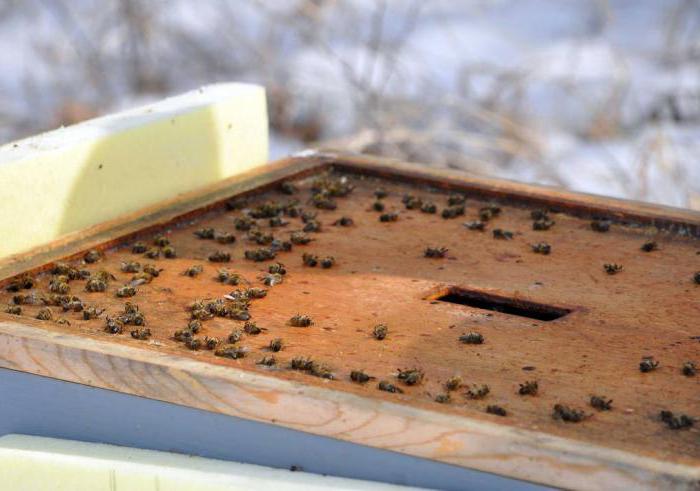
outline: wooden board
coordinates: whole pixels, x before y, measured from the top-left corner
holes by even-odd
[[[17,275],[28,271],[37,282],[32,292],[47,294],[53,261],[68,258],[79,269],[110,271],[115,277],[105,293],[85,293],[85,280],[72,280],[68,286],[88,305],[107,309],[100,319],[82,320],[82,314],[51,307],[55,318],[65,317],[71,325],[34,319],[42,305],[25,305],[20,316],[2,314],[0,321],[0,366],[21,370],[288,427],[550,485],[580,488],[692,488],[700,482],[700,434],[697,426],[673,431],[658,417],[661,410],[700,418],[700,376],[683,376],[682,367],[688,360],[700,364],[698,319],[700,291],[692,277],[700,268],[700,216],[696,213],[475,178],[374,159],[323,154],[292,159],[66,239],[0,264],[5,286]],[[220,298],[237,288],[216,281],[219,267],[238,272],[252,286],[268,289],[267,297],[250,301],[250,316],[264,332],[240,339],[246,357],[235,360],[215,356],[214,350],[191,350],[172,336],[189,322],[188,305],[198,298]],[[316,212],[321,231],[308,234],[314,241],[277,254],[274,261],[256,262],[244,259],[244,251],[260,248],[235,228],[235,218],[271,200],[284,205],[295,198],[305,211]],[[118,336],[104,332],[105,316],[117,317],[127,300],[139,305],[153,336],[144,341],[130,338],[130,325]],[[133,276],[119,270],[126,260],[154,264],[163,271],[132,298],[117,298],[114,293]],[[315,209],[308,199],[318,177],[346,180],[354,189],[348,196],[334,198],[336,210]],[[176,249],[177,258],[147,259],[130,251],[135,240],[150,244],[156,234],[164,234]],[[218,317],[204,321],[199,337],[225,338],[244,321]],[[284,241],[305,225],[300,218],[284,216],[287,226],[270,227],[267,219],[258,219],[259,228]],[[466,197],[465,214],[448,220],[440,217],[450,194],[458,192]],[[207,226],[237,236],[234,245],[199,239],[192,233]],[[311,357],[333,380],[289,368],[292,358]],[[260,281],[270,264],[279,261],[288,270],[282,283],[266,288]],[[498,205],[500,213],[485,223],[485,231],[469,230],[463,223],[477,219],[481,208]],[[384,213],[397,211],[398,221],[384,223],[373,206],[376,188],[387,190]],[[436,214],[406,209],[401,197],[408,194],[436,204]],[[552,417],[557,403],[582,411],[586,417],[576,424]],[[303,265],[302,253],[335,257],[335,264],[327,269]],[[543,231],[533,230],[532,210],[547,209],[554,225]],[[458,374],[464,382],[445,403],[434,402],[437,395],[446,394],[445,381]],[[418,385],[405,385],[396,374],[415,367],[425,375]],[[598,411],[589,405],[593,394],[613,400],[611,411]],[[215,264],[206,259],[215,249],[231,252],[231,263]],[[612,220],[606,234],[590,229],[593,216]],[[314,325],[304,328],[288,324],[294,314],[310,315]],[[104,252],[96,264],[83,264],[81,257],[92,247]],[[658,369],[642,374],[639,363],[647,355],[659,361]],[[464,344],[458,339],[469,331],[482,334],[484,344]],[[349,380],[353,369],[377,377],[362,385]],[[276,190],[281,181],[294,182],[299,191],[290,197]],[[445,258],[424,258],[426,247],[447,247]],[[537,395],[519,395],[520,383],[537,381]],[[469,398],[468,389],[486,384],[490,390],[482,399]],[[380,342],[371,333],[379,322],[388,325],[388,336]],[[388,381],[404,391],[400,394],[377,390],[378,381]],[[226,200],[246,197],[244,209],[228,210]],[[552,246],[548,255],[534,253],[531,246],[542,241]],[[201,265],[204,272],[193,278],[181,274],[192,265]],[[277,337],[285,342],[282,351],[272,354],[267,347]],[[622,264],[623,270],[615,275],[604,272],[604,263]],[[486,413],[486,407],[496,405],[508,411],[506,417]],[[495,228],[514,233],[511,240],[494,239]],[[277,358],[275,368],[257,364],[265,355]],[[332,225],[341,215],[353,218],[353,226]],[[0,302],[11,305],[14,292],[2,292]],[[654,240],[659,250],[643,252],[641,245]]]

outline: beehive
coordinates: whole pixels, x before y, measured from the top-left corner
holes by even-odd
[[[473,178],[374,159],[324,154],[295,158],[98,227],[0,265],[3,289],[0,302],[19,315],[4,313],[0,318],[1,366],[248,418],[546,484],[580,488],[602,486],[690,487],[700,479],[700,442],[696,418],[700,416],[700,377],[692,375],[692,363],[700,364],[698,320],[700,288],[693,277],[700,268],[700,217],[696,213]],[[105,292],[86,292],[87,277],[57,282],[57,261],[96,277],[99,271],[108,271]],[[127,301],[139,307],[145,325],[119,324]],[[238,275],[237,285],[220,281],[221,268]],[[182,334],[194,316],[202,321],[199,332]],[[102,315],[86,321],[80,308],[95,307]],[[59,294],[80,298],[64,312]],[[159,275],[133,277],[150,263]],[[116,296],[123,286],[135,287],[134,297]],[[311,326],[294,326],[297,315],[310,317]],[[273,276],[269,266],[282,263],[286,274]],[[257,261],[260,248],[274,252],[269,259]],[[377,325],[386,325],[386,337],[374,335]],[[37,315],[49,308],[51,320],[37,320]],[[273,340],[281,340],[281,350],[271,349]],[[594,395],[610,405],[592,404]],[[147,258],[136,242],[152,252]]]

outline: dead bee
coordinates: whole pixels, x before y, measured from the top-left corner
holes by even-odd
[[[129,284],[132,286],[136,286],[149,283],[153,280],[153,276],[151,274],[144,272],[133,275]]]
[[[153,243],[156,246],[160,247],[164,247],[170,245],[170,240],[165,236],[161,234],[159,234],[154,238]]]
[[[277,256],[275,252],[268,248],[261,248],[253,250],[246,250],[244,254],[245,258],[256,262],[260,262],[273,259]]]
[[[388,392],[393,393],[403,393],[403,390],[388,381],[383,380],[379,382],[377,386],[379,390]]]
[[[187,329],[191,331],[193,333],[199,333],[200,329],[201,329],[202,325],[201,321],[197,319],[191,319],[188,323]]]
[[[538,391],[538,381],[526,381],[526,382],[519,384],[519,388],[518,393],[520,395],[537,395]]]
[[[539,210],[534,210],[530,212],[530,217],[533,221],[544,220],[549,220],[549,213],[547,210],[541,209],[537,209]]]
[[[191,312],[191,318],[194,320],[206,320],[210,319],[214,317],[214,314],[213,314],[207,310],[202,308],[203,309],[193,309]]]
[[[435,214],[437,211],[437,207],[435,203],[431,202],[425,202],[421,204],[420,210],[421,212],[429,214]]]
[[[338,197],[342,197],[346,196],[353,191],[354,187],[345,176],[337,178],[325,177],[320,177],[313,182],[311,188],[314,193],[324,192],[331,196]]]
[[[246,239],[259,245],[268,245],[273,242],[274,238],[273,234],[265,233],[258,229],[255,229],[248,232]]]
[[[214,228],[208,227],[210,228],[204,228],[194,231],[194,235],[201,239],[205,240],[209,240],[214,239],[215,233],[215,232]]]
[[[378,340],[384,340],[386,337],[388,333],[388,326],[385,324],[382,323],[375,325],[373,329],[373,337]]]
[[[694,420],[690,417],[684,414],[676,416],[673,412],[666,410],[662,410],[659,414],[660,419],[671,429],[676,430],[688,428],[692,427],[694,424]]]
[[[700,284],[700,271],[699,271],[695,273],[693,277],[693,281],[697,284]]]
[[[298,191],[295,185],[290,182],[286,181],[280,183],[279,188],[278,188],[280,192],[287,195],[291,195],[296,193]]]
[[[122,272],[131,273],[135,273],[139,272],[141,268],[141,264],[139,262],[129,261],[127,262],[121,262],[120,268]]]
[[[378,188],[374,191],[374,195],[378,200],[386,198],[388,196],[388,192],[383,188]]]
[[[223,283],[226,284],[235,286],[239,284],[242,279],[242,277],[237,273],[232,272],[226,269],[219,269],[217,275],[217,279]]]
[[[36,316],[37,319],[42,320],[50,320],[53,318],[53,314],[51,310],[48,308],[44,307],[39,310]]]
[[[204,338],[204,348],[208,350],[213,350],[219,345],[220,341],[218,338],[214,337],[208,337],[208,336]]]
[[[9,314],[16,315],[21,315],[22,311],[22,308],[18,305],[9,305],[5,308],[4,312]]]
[[[482,399],[487,396],[490,392],[490,388],[486,383],[481,385],[474,385],[466,392],[465,396],[470,399]]]
[[[278,352],[282,350],[284,346],[283,340],[280,338],[276,338],[272,340],[271,340],[268,346],[269,350],[273,352]]]
[[[267,293],[267,289],[253,287],[245,290],[245,292],[246,298],[251,299],[260,299],[266,297]]]
[[[292,250],[292,243],[289,241],[283,241],[276,239],[271,242],[269,249],[275,254],[281,251],[288,252]]]
[[[484,336],[482,334],[475,332],[470,332],[460,336],[459,341],[464,344],[483,344],[484,340]]]
[[[695,376],[697,371],[697,369],[696,364],[692,361],[686,361],[683,365],[682,370],[682,374],[688,377]]]
[[[269,226],[272,227],[280,227],[288,225],[289,223],[288,221],[284,220],[280,217],[274,217],[269,219]]]
[[[464,215],[465,211],[464,205],[458,205],[454,206],[451,206],[447,208],[443,209],[441,215],[443,219],[452,219]]]
[[[73,296],[72,298],[68,299],[60,305],[64,312],[70,311],[75,312],[80,312],[84,310],[84,305],[82,301],[77,297]]]
[[[235,229],[242,231],[248,231],[257,225],[256,221],[248,217],[237,217],[234,221]]]
[[[424,375],[423,371],[417,368],[405,370],[398,370],[397,378],[402,381],[407,385],[416,385],[420,383],[423,379]]]
[[[320,260],[320,264],[321,268],[326,269],[328,269],[332,267],[335,263],[335,259],[331,256],[326,256],[328,257],[325,257]]]
[[[16,292],[22,289],[32,289],[35,285],[35,280],[30,276],[25,274],[13,279],[7,286],[5,290],[12,292]]]
[[[36,295],[32,294],[27,295],[21,294],[17,294],[13,296],[12,300],[14,304],[19,305],[35,304],[37,301]]]
[[[264,356],[264,357],[256,362],[257,365],[261,365],[263,366],[270,367],[275,366],[277,362],[274,356]]]
[[[49,284],[49,291],[55,293],[64,295],[70,292],[70,287],[67,281],[67,277],[63,276],[59,276],[52,279]]]
[[[314,376],[326,379],[336,379],[330,368],[325,365],[313,362],[309,371],[310,374]]]
[[[208,256],[209,261],[214,262],[220,263],[223,262],[230,262],[231,258],[231,257],[230,253],[223,251],[218,250],[212,253]]]
[[[57,262],[53,267],[51,271],[52,275],[61,275],[65,276],[70,280],[85,279],[90,276],[90,272],[86,270],[78,270],[77,268],[73,267],[66,263],[62,262]]]
[[[319,209],[330,210],[336,210],[337,206],[336,202],[325,193],[317,193],[312,196],[311,200],[314,206]]]
[[[658,243],[654,241],[647,241],[642,244],[642,245],[640,249],[645,252],[650,252],[655,251],[659,249]]]
[[[445,382],[444,386],[447,391],[453,391],[458,389],[462,384],[462,378],[459,376],[455,376],[448,378]]]
[[[189,267],[182,273],[182,274],[189,277],[195,277],[202,273],[204,268],[200,265],[194,265]]]
[[[164,257],[170,259],[177,257],[176,251],[174,247],[170,245],[169,245],[162,248],[162,252]]]
[[[398,220],[398,214],[394,212],[390,212],[392,213],[385,213],[381,215],[380,214],[379,221],[382,222],[386,223],[389,222],[394,222]]]
[[[372,206],[373,211],[382,212],[385,210],[385,204],[381,201],[375,201]]]
[[[140,310],[138,306],[127,301],[124,307],[124,313],[119,316],[119,320],[128,325],[133,325],[142,326],[146,323],[144,314]]]
[[[146,340],[151,337],[151,330],[148,328],[137,328],[139,329],[131,330],[130,333],[131,337],[138,340]]]
[[[500,207],[495,205],[488,205],[479,209],[479,214],[480,220],[485,222],[490,220],[490,219],[499,215],[502,211]]]
[[[153,265],[149,264],[145,264],[143,268],[143,272],[151,276],[152,277],[158,277],[160,273],[164,270],[162,268],[158,269]]]
[[[552,416],[554,420],[560,420],[566,422],[577,423],[582,421],[589,416],[582,410],[573,408],[562,404],[554,404]]]
[[[284,265],[284,264],[278,262],[273,264],[272,264],[268,267],[268,271],[270,274],[274,274],[285,275],[286,273],[286,269]]]
[[[648,357],[643,357],[639,364],[639,368],[641,372],[645,373],[650,372],[654,370],[659,366],[659,362],[649,355]]]
[[[604,270],[607,274],[612,275],[616,274],[622,271],[623,270],[623,266],[615,263],[605,263],[603,266]]]
[[[90,264],[94,263],[98,261],[102,258],[102,254],[98,251],[93,249],[86,252],[83,258],[84,262]]]
[[[227,211],[231,211],[240,210],[244,208],[248,205],[248,198],[244,197],[239,198],[234,198],[229,200],[225,202],[225,207]]]
[[[41,303],[48,306],[61,306],[72,298],[67,295],[57,294],[52,293],[45,296],[41,296],[40,299]]]
[[[514,235],[513,232],[501,229],[495,229],[492,231],[493,237],[494,239],[505,240],[512,240]]]
[[[608,232],[612,223],[608,220],[604,219],[593,219],[590,225],[592,230],[601,233]]]
[[[419,209],[422,205],[422,200],[416,196],[410,195],[404,195],[402,198],[402,203],[405,205],[406,209]]]
[[[449,250],[444,247],[427,247],[424,252],[424,257],[429,258],[444,258]]]
[[[251,321],[245,322],[243,331],[247,334],[252,335],[257,335],[261,333],[262,332],[262,328],[258,327],[256,323]]]
[[[354,225],[354,221],[353,219],[349,217],[344,216],[333,222],[334,227],[335,226],[341,226],[346,227]]]
[[[90,320],[92,319],[99,318],[105,310],[106,309],[101,309],[94,307],[88,307],[83,310],[83,320]]]
[[[600,411],[607,411],[612,409],[612,399],[606,399],[605,396],[599,396],[593,395],[590,399],[590,405],[594,408]]]
[[[299,245],[305,245],[309,243],[309,242],[313,240],[307,234],[303,232],[293,232],[290,237],[290,242],[291,240],[292,244]]]
[[[140,254],[145,253],[148,249],[145,243],[138,241],[139,242],[135,242],[132,246],[131,252],[135,254]]]
[[[532,225],[533,230],[538,231],[545,231],[550,229],[555,223],[553,220],[549,219],[541,219],[534,221]]]
[[[243,331],[239,329],[234,329],[229,335],[227,339],[229,344],[234,344],[240,341],[243,337]]]
[[[279,215],[282,210],[282,206],[275,202],[270,201],[262,204],[252,209],[248,210],[248,215],[253,218],[257,219],[261,219],[270,218]]]
[[[313,267],[317,266],[318,262],[318,258],[316,255],[305,253],[303,253],[302,258],[302,260],[304,265],[309,267]]]
[[[181,342],[185,342],[193,337],[193,333],[194,334],[191,330],[187,329],[184,329],[175,331],[173,336],[175,340]]]
[[[321,223],[315,220],[310,220],[305,224],[303,228],[303,232],[320,232],[321,230]]]
[[[105,332],[112,334],[121,334],[123,331],[123,324],[121,320],[113,318],[108,316],[105,323]]]
[[[107,287],[107,283],[105,280],[98,278],[90,278],[86,284],[85,290],[89,292],[102,292],[106,291]]]
[[[236,241],[236,237],[232,234],[227,232],[220,232],[215,234],[214,239],[217,242],[221,244],[231,244],[235,242]]]
[[[297,314],[290,318],[289,324],[294,327],[310,327],[313,323],[312,319],[306,315]]]
[[[434,401],[439,403],[444,404],[451,402],[451,395],[448,393],[444,393],[442,394],[438,394],[434,399]]]
[[[549,255],[551,251],[551,246],[547,243],[543,242],[539,242],[531,246],[534,253],[542,254],[545,255]]]
[[[448,206],[451,206],[462,205],[466,203],[466,196],[462,194],[457,193],[453,193],[448,196],[447,202]]]
[[[198,338],[190,337],[185,340],[185,346],[191,350],[196,351],[202,348],[203,344],[202,340]]]
[[[67,319],[63,317],[61,317],[55,320],[56,324],[63,325],[71,325],[70,321]]]
[[[159,258],[160,254],[160,249],[156,247],[151,247],[153,248],[149,248],[145,253],[144,256],[150,259],[155,259]]]
[[[282,283],[283,281],[283,276],[279,274],[266,274],[262,276],[262,282],[267,286],[274,286]]]
[[[485,222],[484,222],[480,220],[473,220],[475,221],[465,222],[463,225],[470,230],[483,231],[485,230]]]
[[[317,216],[317,212],[313,211],[310,212],[306,211],[302,211],[300,215],[301,218],[303,223],[307,223],[315,220]]]
[[[116,295],[117,297],[124,298],[133,297],[137,292],[135,288],[133,286],[125,285],[116,290]]]
[[[486,409],[486,412],[490,414],[497,415],[503,417],[507,416],[507,412],[503,407],[496,405],[488,405]]]
[[[350,380],[356,383],[363,384],[371,380],[375,379],[375,377],[371,376],[360,370],[353,370],[350,374]]]
[[[300,357],[294,357],[290,362],[290,368],[294,370],[309,371],[313,366],[314,362],[310,358]]]

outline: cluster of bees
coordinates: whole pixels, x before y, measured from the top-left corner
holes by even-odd
[[[270,201],[251,208],[242,199],[227,203],[228,210],[244,210],[233,222],[236,230],[245,233],[245,240],[254,246],[244,251],[244,259],[255,262],[272,262],[259,280],[268,288],[282,283],[287,273],[285,264],[273,261],[281,254],[314,241],[313,235],[322,231],[317,210],[336,210],[338,199],[348,196],[354,189],[348,178],[327,176],[319,177],[312,184],[309,202],[316,210],[305,210],[297,199],[282,203]],[[188,308],[190,318],[186,326],[173,332],[173,339],[191,350],[212,350],[215,356],[232,359],[244,358],[250,351],[240,343],[247,336],[255,336],[266,330],[251,320],[250,308],[253,301],[267,297],[268,289],[251,286],[241,275],[226,268],[217,271],[216,281],[238,288],[222,298],[195,300]],[[53,266],[47,294],[21,293],[36,287],[34,279],[27,275],[15,277],[6,288],[16,294],[5,312],[17,315],[22,314],[22,305],[31,304],[43,305],[35,317],[42,320],[71,324],[65,317],[57,316],[51,307],[67,312],[80,312],[84,320],[101,318],[105,310],[86,303],[73,293],[75,281],[84,281],[85,292],[105,292],[116,277],[103,269],[91,271],[60,262]],[[127,300],[122,313],[105,316],[104,332],[115,335],[122,334],[128,325],[131,338],[143,341],[150,339],[152,334],[137,304]],[[462,194],[449,194],[445,207],[439,210],[436,203],[407,193],[400,201],[406,209],[428,214],[439,214],[445,221],[465,216],[467,198]],[[130,281],[114,290],[119,299],[137,296],[139,286],[152,283],[164,269],[134,260],[121,263],[120,271],[133,275]],[[235,243],[237,239],[233,233],[206,227],[193,231],[196,238],[217,245],[206,257],[212,263],[230,263],[231,252],[218,247]],[[492,392],[487,384],[464,385],[459,375],[445,381],[442,392],[434,397],[435,402],[445,404],[452,402],[456,391],[464,389],[463,396],[470,400],[484,400]],[[165,235],[157,235],[150,244],[140,241],[131,244],[131,252],[149,260],[177,258],[176,248]],[[377,390],[401,394],[404,386],[417,386],[423,383],[426,374],[419,368],[397,370],[394,381],[387,379],[377,380]],[[331,367],[307,357],[294,357],[287,368],[325,379],[336,379]],[[234,329],[224,338],[200,336],[205,322],[216,317],[243,322],[243,327]],[[492,221],[502,214],[501,206],[490,204],[478,209],[476,218],[463,224],[468,230],[484,232]],[[379,213],[379,221],[385,223],[399,221],[399,212],[387,210],[387,190],[378,188],[368,211]],[[562,404],[554,404],[551,417],[564,422],[578,423],[592,416],[583,410]],[[286,347],[283,338],[273,338],[265,349],[269,353],[255,363],[265,367],[279,366],[275,355]],[[658,416],[670,429],[692,427],[694,420],[686,415],[663,411]],[[303,266],[329,269],[337,264],[333,255],[321,256],[304,252],[301,257]],[[531,213],[533,231],[547,231],[556,225],[547,210],[536,210]],[[264,220],[271,229],[281,229],[290,225],[290,219],[300,219],[302,228],[290,231],[283,240],[258,226]],[[612,410],[612,400],[602,395],[591,395],[589,405],[600,412]],[[538,395],[539,381],[529,380],[520,384],[516,394],[525,397]],[[458,342],[467,345],[482,345],[486,340],[478,331],[459,335]],[[363,385],[378,379],[360,369],[350,371],[350,381]],[[448,248],[431,245],[422,253],[427,259],[447,258]],[[288,319],[289,326],[304,328],[314,324],[309,315],[297,314]],[[611,221],[597,217],[589,225],[594,232],[604,233],[611,229]],[[94,265],[105,259],[102,251],[90,250],[83,257],[83,264]],[[378,341],[385,341],[389,335],[388,325],[381,323],[372,328],[372,336]],[[639,370],[645,373],[657,370],[659,362],[648,356],[640,361]],[[551,245],[543,240],[531,245],[532,253],[548,255],[553,251]],[[492,228],[492,237],[497,240],[512,240],[516,233],[500,228]],[[182,271],[183,276],[197,278],[203,271],[202,265],[195,264]],[[291,182],[283,182],[278,190],[285,195],[296,195],[299,191]],[[487,405],[486,413],[506,417],[509,411],[499,405]],[[696,376],[696,363],[687,360],[682,369],[683,376]],[[332,226],[351,227],[355,223],[351,217],[343,216],[333,222]],[[622,265],[607,262],[602,268],[610,275],[621,273]],[[658,250],[657,242],[647,241],[640,247],[645,253]],[[693,276],[694,283],[700,284],[700,271]]]

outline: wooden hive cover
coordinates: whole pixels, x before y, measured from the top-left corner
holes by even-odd
[[[693,363],[700,364],[700,286],[693,276],[700,270],[700,217],[697,213],[474,178],[387,161],[324,154],[291,159],[72,237],[0,263],[1,303],[19,315],[0,313],[0,366],[251,419],[533,481],[568,487],[693,487],[700,479],[700,376],[692,376]],[[127,301],[138,306],[146,325],[119,325]],[[195,343],[174,339],[175,332],[185,330],[193,316],[203,318]],[[246,251],[275,248],[275,259],[256,261],[245,257]],[[86,292],[100,271],[108,272],[105,292]],[[63,281],[56,272],[59,260],[74,268],[69,274],[91,276]],[[217,278],[222,267],[241,277],[237,286]],[[158,277],[135,279],[147,263],[159,271]],[[151,258],[132,252],[137,241],[159,255]],[[263,332],[245,333],[246,302],[250,319]],[[297,313],[313,320],[308,328],[291,325]],[[209,260],[216,250],[230,254],[230,263]],[[136,286],[133,298],[116,296],[124,285]],[[271,264],[284,264],[284,276],[268,276]],[[377,340],[373,330],[381,323],[388,327],[385,339]],[[350,379],[354,370],[372,377],[362,384]],[[81,307],[105,312],[86,321]],[[196,232],[214,228],[216,239],[199,238]],[[64,310],[60,294],[80,298]],[[250,288],[265,289],[265,298],[251,298]],[[130,261],[140,263],[136,273],[122,271]],[[269,344],[279,338],[283,349],[273,353]],[[51,320],[36,319],[49,308]],[[100,251],[92,263],[86,251]],[[596,409],[591,403],[592,395],[601,398]]]

